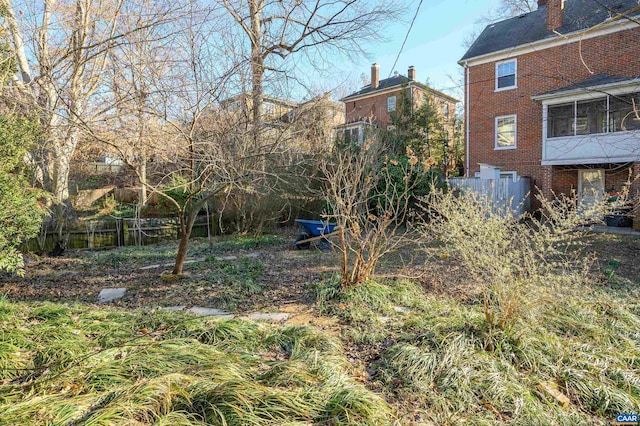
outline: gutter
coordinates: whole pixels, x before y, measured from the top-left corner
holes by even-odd
[[[637,28],[637,23],[624,20],[618,20],[614,21],[605,21],[588,28],[576,30],[570,33],[562,34],[557,33],[548,36],[542,39],[533,41],[491,52],[471,57],[461,59],[458,64],[462,66],[470,61],[474,66],[505,59],[511,58],[525,54],[537,52],[541,50],[567,44],[575,43],[605,35]],[[635,18],[638,15],[631,15]]]
[[[470,97],[469,92],[470,80],[469,82],[470,71],[467,60],[463,64],[465,71],[465,146],[465,176],[469,177],[470,156],[469,149],[469,145],[470,126],[469,122],[470,110],[469,99]]]

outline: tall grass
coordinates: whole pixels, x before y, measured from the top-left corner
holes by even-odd
[[[440,239],[439,251],[445,250],[471,272],[469,286],[481,285],[485,299],[477,302],[430,295],[415,286],[392,282],[372,282],[348,292],[338,292],[330,281],[319,287],[317,294],[320,306],[350,322],[345,337],[357,342],[370,340],[383,349],[374,362],[373,382],[388,392],[388,397],[407,418],[416,417],[437,424],[593,425],[610,423],[618,413],[640,411],[640,324],[638,291],[609,291],[590,267],[592,256],[584,250],[587,236],[575,228],[581,220],[575,211],[552,205],[545,221],[520,221],[510,215],[496,216],[479,200],[443,194],[432,200],[431,222],[425,225],[424,237]],[[411,313],[395,316],[390,306],[411,306]]]
[[[389,424],[390,410],[384,401],[351,377],[338,340],[308,328],[298,327],[278,327],[236,320],[229,321],[195,318],[177,314],[141,312],[127,313],[114,310],[87,311],[81,308],[50,304],[15,304],[0,298],[0,366],[0,424],[120,425],[124,424],[237,425],[330,424]]]

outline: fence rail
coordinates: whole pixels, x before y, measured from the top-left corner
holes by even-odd
[[[93,248],[106,248],[154,244],[163,241],[177,240],[180,236],[179,222],[177,218],[151,219],[115,218],[110,220],[98,220],[86,221],[74,229],[64,230],[63,237],[66,248],[72,249]],[[51,251],[60,239],[59,233],[53,230],[48,230],[35,239],[29,241],[25,248],[29,251]],[[192,237],[205,237],[210,234],[215,234],[215,225],[209,222],[206,217],[202,216],[197,219],[192,231]]]

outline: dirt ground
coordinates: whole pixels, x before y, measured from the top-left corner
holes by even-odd
[[[0,293],[13,300],[96,304],[101,289],[123,287],[128,288],[125,297],[111,304],[118,307],[133,308],[182,305],[208,307],[243,312],[259,310],[285,311],[288,305],[313,309],[314,304],[312,286],[337,271],[338,260],[333,252],[314,249],[296,250],[293,244],[297,230],[292,228],[281,232],[275,245],[258,248],[216,249],[215,245],[209,248],[205,240],[192,243],[199,250],[193,263],[185,264],[185,275],[177,279],[169,275],[175,244],[141,248],[145,256],[138,256],[135,248],[96,251],[82,250],[68,251],[61,257],[26,255],[25,277],[0,273]],[[430,256],[417,256],[418,263],[403,269],[399,257],[384,260],[378,270],[382,275],[396,275],[420,282],[429,292],[440,293],[467,300],[478,297],[473,280],[454,259],[435,250]],[[620,277],[640,285],[640,237],[595,234],[588,238],[589,249],[597,254],[596,267],[612,280]],[[253,265],[260,265],[257,271],[243,271]],[[232,260],[213,261],[211,257],[215,257]],[[148,269],[142,268],[159,265]]]

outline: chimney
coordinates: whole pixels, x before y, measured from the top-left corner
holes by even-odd
[[[563,25],[564,0],[547,0],[547,29],[551,31],[555,30],[559,28]]]
[[[408,79],[411,80],[416,80],[416,70],[414,66],[413,65],[408,68]]]
[[[371,82],[370,86],[373,90],[374,89],[378,88],[379,84],[379,65],[376,63],[374,63],[371,68]]]
[[[546,6],[548,2],[548,0],[538,0],[538,8],[543,7],[541,6]]]

